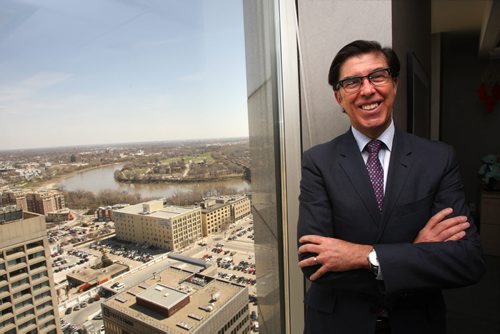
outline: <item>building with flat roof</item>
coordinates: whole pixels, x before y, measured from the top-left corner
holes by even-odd
[[[209,276],[173,267],[169,267],[145,281],[129,289],[110,298],[101,305],[104,324],[106,333],[116,334],[127,333],[175,334],[186,333],[250,333],[250,323],[248,307],[248,288],[241,285]]]
[[[28,207],[28,211],[39,213],[39,214],[48,215],[49,212],[55,212],[65,208],[65,204],[64,195],[60,192],[56,190],[46,190],[40,191],[30,192],[26,194],[26,199]]]
[[[64,196],[60,191],[54,190],[47,190],[31,191],[14,189],[16,190],[8,190],[3,192],[1,198],[2,205],[16,205],[17,207],[26,211],[37,213],[44,215],[48,215],[49,212],[56,212],[65,208],[65,201]]]
[[[129,205],[130,204],[116,204],[112,206],[99,207],[95,212],[96,217],[97,221],[103,222],[104,221],[106,222],[114,220],[113,219],[112,213],[114,209],[115,210],[120,209]]]
[[[129,206],[113,211],[113,218],[115,225],[116,237],[121,240],[131,241],[135,243],[151,245],[173,251],[179,250],[193,243],[202,237],[201,209],[198,207],[182,207],[165,205],[164,200],[154,200],[148,202]]]
[[[203,236],[206,236],[226,230],[230,224],[250,214],[251,210],[250,199],[245,195],[224,195],[226,196],[221,196],[205,198],[200,204],[202,211],[202,224]]]
[[[23,211],[14,206],[0,208],[0,332],[5,334],[24,333],[61,333],[59,314],[57,310],[57,300],[50,262],[49,245],[47,238],[45,218],[41,215]]]
[[[225,203],[218,203],[213,199],[205,199],[201,204],[202,222],[202,226],[203,236],[207,236],[216,233],[220,232],[228,228],[232,221],[230,205]]]
[[[251,214],[251,203],[249,198],[247,195],[243,195],[239,196],[235,195],[237,196],[226,196],[224,197],[229,197],[229,203],[231,207],[231,210],[232,216],[234,220],[235,221],[239,220]]]
[[[118,263],[114,263],[106,267],[97,269],[88,268],[69,273],[66,275],[69,286],[78,286],[81,292],[101,284],[110,280],[130,270],[129,266],[125,264]]]
[[[71,219],[72,218],[70,209],[68,208],[64,208],[66,209],[55,210],[57,211],[48,212],[46,216],[46,220],[47,222],[58,223],[67,221]]]
[[[11,190],[7,190],[2,192],[0,205],[3,206],[14,205],[21,209],[25,211],[28,211],[28,206],[26,198],[26,192],[22,190],[18,189],[15,189]]]

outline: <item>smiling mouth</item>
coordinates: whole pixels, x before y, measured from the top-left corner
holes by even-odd
[[[376,103],[366,104],[361,106],[361,110],[362,109],[366,111],[370,111],[375,109],[381,104],[378,102],[374,102]]]

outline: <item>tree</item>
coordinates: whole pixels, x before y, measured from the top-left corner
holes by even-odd
[[[102,250],[101,264],[101,268],[104,268],[109,266],[114,263],[113,262],[113,261],[109,259],[109,258],[104,250]]]

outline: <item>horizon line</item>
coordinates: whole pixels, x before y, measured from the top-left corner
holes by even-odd
[[[83,148],[90,148],[107,146],[130,145],[135,145],[157,143],[167,143],[186,142],[209,141],[226,140],[241,139],[249,139],[249,136],[241,136],[237,137],[214,137],[210,138],[188,139],[182,139],[160,140],[145,141],[131,142],[119,142],[96,144],[87,144],[69,145],[57,146],[35,147],[18,148],[10,149],[0,149],[0,153],[12,152],[21,151],[35,151],[39,150],[60,149]]]

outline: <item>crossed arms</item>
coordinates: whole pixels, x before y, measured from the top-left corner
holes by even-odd
[[[314,272],[309,278],[312,282],[329,272],[340,272],[358,269],[369,269],[368,258],[368,253],[373,249],[372,245],[357,244],[345,241],[340,239],[315,235],[304,235],[298,241],[303,245],[298,248],[298,254],[313,253],[317,256],[307,258],[299,262],[299,267],[304,268],[320,264],[319,269]],[[431,218],[419,233],[413,243],[434,242],[443,242],[460,240],[466,235],[465,230],[469,228],[470,224],[466,216],[461,216],[446,218],[453,213],[453,208],[447,208],[440,211]]]
[[[306,153],[304,157],[298,232],[299,240],[299,265],[306,277],[318,284],[335,283],[336,288],[348,290],[370,289],[368,282],[373,280],[374,275],[368,270],[369,266],[367,258],[369,252],[375,248],[383,275],[386,292],[419,289],[439,289],[463,286],[477,282],[485,270],[475,226],[470,221],[466,207],[458,167],[451,148],[436,152],[445,157],[441,160],[440,171],[433,172],[432,181],[428,180],[430,186],[416,197],[427,195],[430,188],[433,192],[426,205],[415,207],[415,212],[410,211],[408,215],[397,218],[384,234],[392,234],[391,242],[385,242],[383,237],[377,245],[371,236],[376,234],[369,222],[360,222],[361,217],[369,217],[357,209],[345,207],[347,202],[337,205],[336,199],[347,196],[356,202],[356,192],[350,190],[341,169],[333,170],[335,164],[317,163],[315,159]],[[340,214],[334,210],[333,205],[344,210]],[[388,230],[393,228],[408,229],[395,232]],[[413,184],[407,187],[410,191],[414,191]],[[426,212],[435,212],[431,218]],[[421,181],[414,177],[415,183]]]

